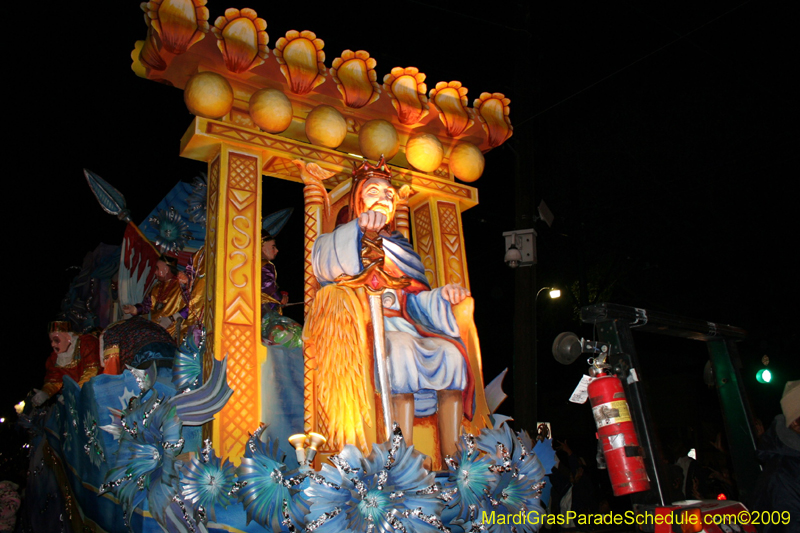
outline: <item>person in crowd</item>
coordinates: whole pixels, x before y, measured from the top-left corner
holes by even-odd
[[[0,532],[10,532],[14,531],[16,523],[16,515],[21,503],[21,497],[18,491],[19,487],[16,483],[7,480],[5,481],[0,481]]]
[[[764,524],[762,533],[800,532],[800,380],[786,382],[781,401],[781,410],[759,441],[757,456],[764,467],[752,492],[752,499],[749,503],[749,508],[754,511],[788,511],[791,518],[789,524],[773,521]]]

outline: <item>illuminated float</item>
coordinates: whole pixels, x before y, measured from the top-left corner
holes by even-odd
[[[268,50],[267,22],[251,9],[225,9],[215,18],[205,0],[153,0],[143,4],[148,26],[145,40],[135,44],[132,69],[137,75],[183,89],[186,107],[196,116],[180,141],[181,156],[207,163],[207,174],[166,200],[139,229],[129,222],[120,261],[119,302],[126,305],[142,302],[159,259],[151,244],[179,259],[188,313],[184,323],[169,324],[177,346],[171,369],[151,363],[138,346],[124,348],[125,334],[108,327],[100,354],[104,364],[116,356],[119,375],[102,374],[81,387],[65,379],[63,402],[31,415],[26,422],[40,444],[33,460],[46,462],[59,480],[73,529],[91,523],[95,531],[236,531],[434,531],[483,529],[481,511],[513,514],[538,510],[544,475],[553,459],[549,441],[538,442],[501,424],[493,429],[493,412],[504,395],[485,392],[462,233],[461,212],[477,204],[477,189],[456,181],[473,182],[483,173],[483,153],[510,138],[509,100],[499,93],[483,93],[470,108],[466,89],[459,81],[439,82],[428,93],[424,74],[413,67],[389,67],[380,84],[377,61],[366,51],[343,50],[327,69],[323,40],[311,31],[289,31]],[[261,221],[262,176],[304,183],[304,332],[261,311],[262,228],[281,221]],[[411,324],[445,340],[442,361],[459,361],[460,375],[433,390],[395,391],[397,379],[385,374],[387,351],[400,349],[379,337],[385,321],[388,337]],[[323,236],[338,240],[352,206],[376,180],[392,199],[394,235],[349,223],[357,238],[350,246],[363,270],[347,268],[326,278],[313,246]],[[87,171],[90,186],[105,210],[125,220],[124,184],[111,184]],[[389,251],[392,241],[406,247],[415,269],[402,268]],[[438,309],[447,325],[438,324],[424,306]],[[393,391],[391,402],[380,394],[380,380]],[[414,447],[406,445],[398,420],[413,437]],[[445,431],[443,419],[455,412],[455,425]],[[418,333],[416,343],[427,346],[431,335]],[[123,362],[135,361],[140,368],[126,371]],[[402,314],[407,325],[391,325]],[[442,405],[456,406],[443,416]]]

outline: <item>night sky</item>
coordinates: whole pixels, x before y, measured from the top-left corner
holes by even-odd
[[[587,277],[587,302],[609,301],[742,327],[753,335],[740,345],[744,376],[756,414],[767,422],[775,415],[785,379],[798,379],[795,266],[791,256],[797,244],[794,194],[798,173],[798,87],[788,79],[797,71],[798,44],[787,2],[561,2],[520,6],[507,2],[460,3],[453,9],[415,1],[323,3],[257,2],[235,6],[210,0],[211,22],[228,7],[252,7],[268,22],[269,48],[289,29],[312,30],[325,41],[326,66],[345,49],[364,49],[377,59],[379,80],[394,66],[416,66],[426,74],[429,89],[439,81],[459,80],[469,89],[470,104],[481,92],[503,92],[510,100],[515,136],[506,145],[486,154],[486,172],[476,183],[482,203],[463,214],[468,261],[487,381],[512,362],[514,277],[503,263],[503,232],[514,229],[514,151],[531,155],[524,171],[534,182],[536,203],[544,198],[556,218],[551,228],[538,221],[538,286],[559,286],[565,295],[560,300],[539,299],[539,419],[552,421],[557,437],[592,438],[593,430],[588,408],[565,401],[586,368],[581,362],[563,368],[549,356],[553,337],[567,329],[589,337],[592,329],[577,320],[580,275]],[[178,180],[191,181],[205,165],[178,157],[179,140],[191,122],[181,91],[136,77],[130,69],[132,45],[147,32],[138,1],[92,1],[44,7],[34,18],[10,17],[6,26],[6,108],[12,119],[6,153],[4,225],[7,237],[6,326],[14,333],[7,350],[0,413],[6,413],[33,387],[40,387],[49,350],[45,330],[83,257],[99,243],[120,244],[125,225],[101,210],[83,179],[82,168],[90,168],[124,193],[136,223],[142,220]],[[702,343],[644,336],[639,347],[657,413],[694,410],[710,413],[683,420],[685,425],[719,424],[715,396],[701,382],[707,354]],[[268,180],[263,213],[294,205],[297,212],[279,239],[278,280],[296,302],[302,291],[302,192],[299,184]],[[766,354],[779,383],[758,387],[753,376]],[[511,400],[499,411],[512,414]],[[661,402],[670,395],[672,411]]]

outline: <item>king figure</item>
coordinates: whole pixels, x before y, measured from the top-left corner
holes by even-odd
[[[325,299],[325,289],[346,277],[357,276],[364,267],[361,255],[362,237],[367,233],[380,235],[384,254],[383,271],[394,279],[403,279],[404,288],[385,289],[381,296],[393,418],[400,427],[408,444],[412,444],[414,418],[438,413],[438,427],[441,456],[454,455],[463,417],[472,420],[475,383],[452,307],[469,296],[469,291],[457,284],[431,289],[420,257],[405,237],[394,229],[394,217],[398,203],[398,194],[391,182],[391,173],[382,159],[375,167],[366,161],[355,170],[350,202],[350,220],[318,238],[313,246],[312,259],[314,273],[322,288],[318,295]],[[328,332],[313,323],[306,330],[341,337],[343,333],[332,324]],[[339,421],[347,415],[330,411],[327,418]],[[358,372],[357,367],[348,365],[346,372]]]

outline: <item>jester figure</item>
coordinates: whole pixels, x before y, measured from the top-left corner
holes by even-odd
[[[413,444],[413,419],[437,413],[441,456],[454,455],[463,417],[472,420],[475,382],[452,307],[469,296],[469,291],[457,284],[450,284],[432,290],[426,277],[423,263],[406,238],[394,229],[394,218],[399,195],[391,183],[391,173],[382,158],[377,167],[365,162],[354,171],[350,202],[350,220],[316,239],[312,253],[313,271],[321,287],[307,319],[304,340],[317,357],[320,371],[334,374],[323,378],[336,382],[318,388],[317,397],[332,432],[331,438],[358,445],[363,437],[355,430],[354,434],[336,435],[339,427],[358,427],[358,419],[353,425],[344,419],[350,417],[361,418],[366,410],[358,405],[370,394],[364,379],[370,379],[372,363],[343,352],[344,347],[368,343],[363,329],[348,337],[350,322],[360,319],[350,313],[354,309],[364,309],[364,293],[335,284],[339,276],[355,276],[362,271],[361,244],[364,232],[379,232],[385,255],[384,272],[396,278],[405,278],[407,286],[401,289],[386,289],[382,295],[385,337],[391,386],[391,404],[394,418],[401,428],[408,444]],[[345,401],[352,405],[337,405]]]
[[[70,321],[54,321],[48,325],[48,334],[53,351],[46,363],[46,372],[43,386],[41,390],[34,389],[35,393],[32,401],[37,407],[62,390],[64,376],[69,376],[81,386],[90,379],[98,374],[99,368],[99,345],[97,337],[93,335],[80,335],[73,332]]]

